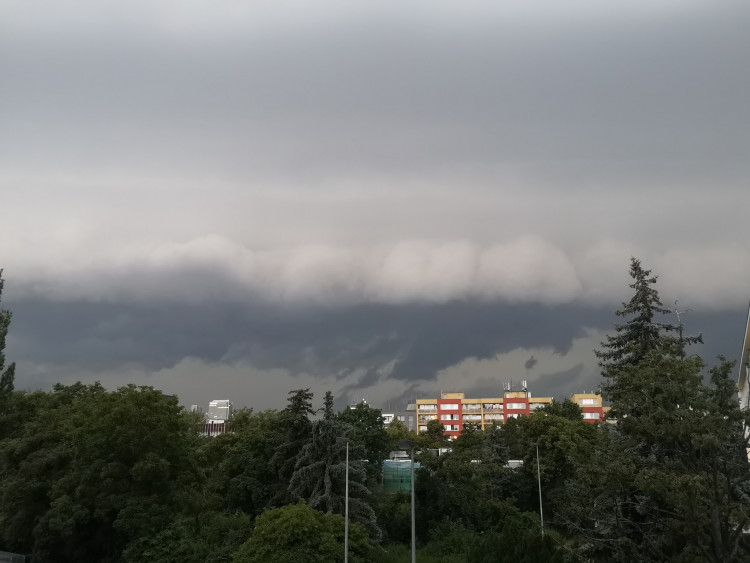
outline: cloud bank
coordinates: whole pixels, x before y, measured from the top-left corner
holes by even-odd
[[[32,260],[8,264],[14,274],[12,298],[63,301],[265,301],[273,303],[328,305],[433,303],[442,304],[457,300],[482,302],[607,305],[617,303],[619,297],[627,295],[627,268],[630,254],[642,256],[625,245],[605,241],[572,256],[553,244],[537,236],[520,237],[507,243],[483,247],[466,240],[441,242],[415,240],[363,248],[321,245],[258,251],[216,235],[186,242],[119,248],[118,253],[78,256],[52,262],[53,267],[39,265]],[[750,254],[739,245],[720,248],[674,248],[649,261],[644,259],[647,266],[658,265],[662,295],[709,309],[735,308],[746,296],[745,272],[750,271]]]

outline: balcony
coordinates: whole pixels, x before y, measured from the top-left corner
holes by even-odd
[[[418,407],[418,411],[421,412],[437,412],[437,405],[419,405]]]

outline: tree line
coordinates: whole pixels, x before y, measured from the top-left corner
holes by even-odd
[[[554,403],[527,416],[482,430],[468,425],[458,439],[446,445],[439,421],[431,423],[426,433],[415,435],[396,419],[385,429],[381,412],[363,403],[335,412],[330,391],[318,406],[309,388],[290,391],[285,409],[258,411],[243,408],[233,414],[230,433],[211,438],[199,435],[201,416],[183,409],[176,398],[153,388],[130,385],[111,392],[96,384],[57,385],[50,391],[15,391],[13,364],[5,365],[4,347],[11,314],[0,310],[0,550],[22,553],[32,562],[230,562],[344,561],[346,454],[349,448],[349,560],[391,562],[410,561],[410,494],[385,494],[382,485],[382,462],[404,437],[417,441],[415,492],[418,560],[423,562],[556,561],[750,561],[750,475],[747,450],[747,413],[740,410],[730,362],[721,358],[710,368],[688,348],[701,337],[685,336],[683,326],[662,321],[669,312],[660,302],[655,277],[634,258],[630,263],[633,297],[615,313],[622,320],[596,353],[602,366],[602,394],[611,406],[607,424],[584,423],[580,408],[569,400]],[[449,445],[451,452],[437,457],[429,449]],[[522,467],[508,466],[513,459],[523,459]]]

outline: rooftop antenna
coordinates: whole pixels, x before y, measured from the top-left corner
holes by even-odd
[[[686,309],[682,311],[678,309],[678,300],[676,299],[674,303],[674,309],[673,311],[677,317],[678,321],[679,339],[682,343],[683,335],[683,324],[681,318],[681,314],[686,313],[691,311],[693,309]]]
[[[682,310],[678,309],[678,300],[675,300],[673,312],[677,316],[678,322],[678,327],[679,343],[682,348],[684,340],[683,334],[684,328],[681,315],[693,311],[689,308]],[[698,337],[692,337],[688,338],[688,343],[702,342],[701,334],[699,334]],[[684,347],[682,354],[684,358]]]

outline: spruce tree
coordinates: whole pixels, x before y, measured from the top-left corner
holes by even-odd
[[[629,273],[634,282],[628,286],[635,291],[628,303],[622,303],[622,308],[614,312],[617,316],[627,318],[626,322],[615,325],[615,334],[607,336],[601,344],[602,350],[594,350],[605,377],[612,377],[618,369],[628,365],[636,365],[652,351],[661,351],[668,354],[684,355],[684,346],[703,341],[701,336],[684,336],[682,322],[676,325],[668,322],[659,322],[659,318],[674,312],[664,306],[655,287],[658,277],[643,267],[639,259],[631,257]]]
[[[323,411],[323,416],[324,420],[330,420],[335,416],[334,409],[334,398],[332,392],[329,390],[325,392]]]
[[[311,439],[301,450],[297,458],[294,472],[290,480],[289,491],[293,498],[304,498],[311,507],[322,512],[341,514],[345,514],[346,462],[347,441],[349,441],[349,509],[351,518],[363,524],[368,530],[373,541],[378,544],[382,537],[375,513],[367,501],[370,492],[366,485],[367,475],[363,459],[366,453],[363,445],[352,442],[351,437],[356,432],[352,426],[337,419],[324,419],[313,422]]]
[[[310,417],[315,415],[316,411],[312,407],[313,393],[307,388],[294,390],[289,392],[288,405],[281,413],[280,419],[286,430],[285,440],[279,444],[269,462],[269,468],[277,473],[282,484],[288,484],[294,472],[297,459],[305,445],[311,440],[313,424]],[[277,502],[284,499],[276,499]]]
[[[644,269],[638,259],[631,257],[630,274],[634,281],[630,286],[635,292],[627,303],[622,303],[622,308],[614,312],[617,316],[629,319],[624,323],[614,325],[616,334],[607,336],[605,341],[601,343],[603,350],[594,351],[605,376],[609,375],[613,370],[629,364],[636,364],[651,351],[662,347],[664,335],[677,330],[676,326],[670,324],[657,322],[656,316],[670,313],[670,310],[664,307],[654,286],[659,277],[651,275],[651,270]]]
[[[573,528],[583,537],[588,561],[750,561],[750,547],[743,533],[750,523],[750,473],[743,427],[747,415],[740,410],[731,377],[732,365],[720,358],[720,365],[711,370],[711,385],[705,385],[705,364],[700,357],[683,353],[686,345],[702,339],[682,335],[682,326],[659,322],[659,316],[672,312],[663,306],[654,285],[657,279],[633,257],[630,270],[635,296],[615,314],[629,319],[616,327],[616,334],[602,343],[604,350],[597,352],[604,374],[603,396],[611,402],[610,416],[618,420],[617,425],[602,428],[601,441],[590,463],[583,464],[568,487],[572,499],[584,493],[590,500],[571,511]]]

